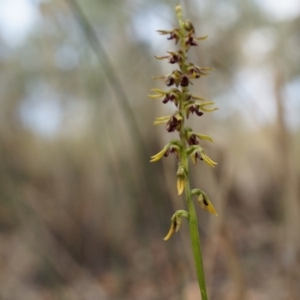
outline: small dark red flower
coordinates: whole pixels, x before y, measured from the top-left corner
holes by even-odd
[[[176,149],[176,148],[172,146],[170,147],[169,148],[164,155],[164,157],[167,157],[171,154],[175,154],[178,160],[179,156],[178,153],[178,149]]]
[[[176,130],[180,130],[181,126],[181,119],[177,118],[175,117],[177,116],[172,116],[168,122],[166,126],[167,131],[170,132],[174,132]]]
[[[166,39],[170,40],[175,39],[175,43],[177,44],[179,40],[180,36],[178,30],[179,29],[174,29],[170,34],[170,36]]]
[[[190,46],[198,46],[198,45],[195,41],[193,37],[190,35],[186,37],[185,41],[185,45]]]
[[[169,76],[166,81],[166,85],[168,86],[172,86],[175,82],[175,80],[173,76]]]
[[[199,144],[199,140],[198,142],[197,138],[195,134],[192,134],[188,139],[187,141],[190,146],[193,145],[197,145]]]
[[[187,75],[183,75],[181,78],[180,85],[184,87],[188,86],[190,82],[190,81]]]
[[[188,73],[188,75],[194,78],[200,78],[198,77],[203,76],[210,75],[204,71],[208,71],[213,70],[212,68],[204,67],[200,67],[193,64],[189,64],[188,69],[187,67]]]
[[[171,56],[169,60],[169,63],[173,64],[177,63],[181,61],[181,56],[179,55],[174,54],[172,55]]]
[[[203,112],[198,109],[200,108],[196,105],[193,105],[189,107],[186,114],[188,119],[190,113],[195,113],[199,116],[202,116],[203,114]]]
[[[180,38],[179,30],[180,32],[179,28],[175,28],[172,30],[157,30],[157,32],[161,33],[159,34],[165,35],[169,34],[169,37],[166,39],[170,40],[175,39],[176,44],[177,44]]]
[[[169,102],[170,100],[170,102],[174,102],[177,107],[177,103],[178,105],[177,101],[178,102],[176,98],[174,94],[166,94],[166,95],[162,102],[165,104]]]

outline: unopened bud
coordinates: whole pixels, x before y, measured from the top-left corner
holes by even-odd
[[[193,25],[192,24],[189,20],[187,20],[183,22],[183,25],[186,31],[191,32],[189,31],[195,32],[194,29]]]

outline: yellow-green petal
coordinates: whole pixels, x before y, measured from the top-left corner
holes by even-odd
[[[190,155],[192,160],[195,165],[197,164],[196,151],[192,152],[194,153],[190,153],[192,154]]]
[[[163,95],[155,94],[157,95],[150,95],[148,94],[147,96],[154,99],[163,97]]]
[[[207,140],[211,142],[213,142],[213,140],[210,136],[202,134],[194,133],[198,138],[203,140]]]
[[[200,37],[194,37],[194,39],[198,41],[203,40],[205,40],[208,36],[207,34],[206,36]]]
[[[199,107],[202,111],[207,112],[211,112],[217,110],[219,109],[215,107],[211,108],[209,108],[205,107],[209,105],[213,105],[216,103],[211,101],[209,102],[207,102],[199,104]]]
[[[163,156],[167,151],[169,147],[169,144],[165,146],[161,151],[156,154],[152,156],[151,157],[150,163],[151,162],[155,162],[162,158]]]
[[[200,194],[197,200],[197,201],[202,209],[203,209],[214,215],[218,216],[218,215],[215,209],[212,204],[208,198],[203,196],[203,194]]]
[[[181,195],[183,193],[185,186],[186,181],[185,176],[177,176],[177,185],[178,195]]]
[[[172,236],[175,231],[176,227],[175,229],[175,222],[172,221],[171,227],[169,231],[165,237],[164,236],[164,241],[165,241],[169,240],[171,236]]]
[[[161,60],[168,58],[169,58],[169,54],[168,56],[154,56],[156,59]]]
[[[164,116],[162,117],[157,117],[154,122],[153,124],[156,125],[160,124],[167,123],[171,117],[172,116]]]
[[[213,167],[218,164],[212,160],[203,152],[202,151],[201,156],[206,163],[212,167]]]

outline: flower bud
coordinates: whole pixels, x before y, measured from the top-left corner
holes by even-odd
[[[172,215],[171,221],[171,225],[170,229],[168,233],[164,238],[165,241],[169,240],[173,234],[174,233],[178,232],[181,226],[181,222],[182,223],[181,217],[184,217],[189,218],[189,214],[187,211],[183,210],[177,210],[173,216]]]
[[[206,195],[207,194],[202,193],[198,196],[197,201],[201,208],[209,212],[214,215],[218,216],[218,215],[212,204]]]
[[[178,195],[181,195],[183,193],[185,186],[187,177],[187,173],[185,169],[182,165],[179,165],[176,175],[177,175],[177,185]]]
[[[189,20],[187,20],[183,22],[183,27],[184,25],[185,30],[189,32],[192,31],[193,34],[195,32],[194,28],[192,24]]]

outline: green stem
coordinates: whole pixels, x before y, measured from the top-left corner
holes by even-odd
[[[188,158],[186,154],[186,141],[184,135],[183,126],[180,132],[180,138],[183,145],[183,149],[181,158],[181,162],[184,167],[187,171],[188,177],[187,181],[185,185],[185,192],[186,200],[188,208],[189,216],[189,223],[190,237],[191,241],[194,260],[198,282],[201,294],[202,300],[206,300],[208,299],[207,295],[205,279],[200,243],[200,237],[199,237],[197,217],[194,205],[191,194],[189,179]]]
[[[202,300],[206,300],[208,299],[207,295],[205,279],[201,250],[200,243],[200,239],[198,229],[197,215],[196,214],[193,201],[192,202],[191,196],[189,182],[186,183],[185,191],[187,204],[190,217],[189,219],[190,239],[191,237],[192,248],[194,259],[199,286],[200,288]]]

